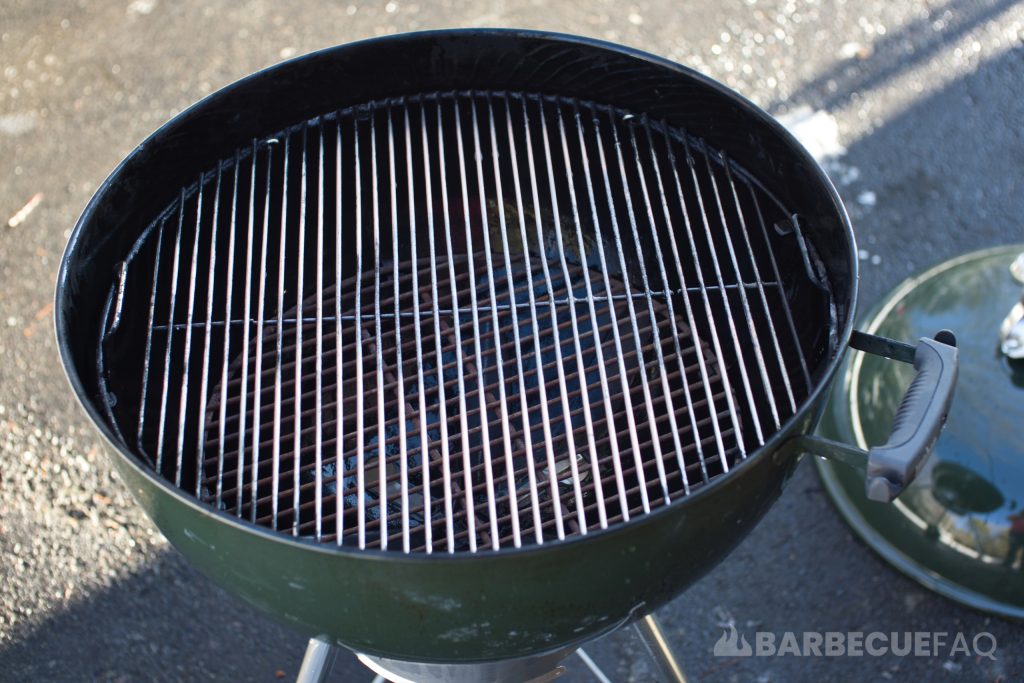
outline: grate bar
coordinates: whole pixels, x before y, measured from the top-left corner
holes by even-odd
[[[197,201],[195,228],[189,278],[189,291],[187,309],[187,322],[189,326],[186,330],[183,354],[185,369],[182,375],[179,406],[179,419],[176,450],[175,485],[180,487],[182,482],[182,471],[184,455],[186,412],[190,376],[189,367],[191,359],[192,329],[191,325],[193,317],[195,299],[201,227],[202,223],[201,219],[203,194],[202,189],[203,179],[201,174],[200,179],[200,190],[198,194]]]
[[[454,531],[453,492],[454,484],[451,469],[451,458],[449,450],[448,423],[444,385],[444,377],[442,363],[436,362],[437,371],[439,426],[440,437],[446,545],[447,552],[455,553]],[[434,349],[436,359],[442,359],[440,315],[438,311],[438,273],[436,256],[438,251],[435,241],[435,224],[433,211],[427,211],[430,278],[430,304],[432,311],[435,344]],[[433,197],[430,150],[428,135],[426,109],[421,101],[420,105],[425,193],[427,197]],[[441,192],[445,227],[448,228],[448,216],[447,193]],[[442,159],[443,147],[439,138],[438,143],[438,157]],[[460,383],[460,395],[463,390]],[[437,112],[440,116],[440,105]],[[358,306],[354,310],[360,310]]]
[[[215,487],[215,504],[221,507],[224,470],[227,391],[231,335],[229,329],[224,334],[221,369],[219,413],[217,481]],[[225,299],[226,303],[225,317],[230,319],[233,286],[235,278],[234,271],[234,259],[236,234],[239,166],[237,151],[233,171],[233,182],[227,255],[228,257]],[[208,324],[212,323],[212,305],[210,305],[211,313],[208,317]]]
[[[223,172],[223,166],[218,164],[211,226],[209,254],[209,267],[207,281],[207,299],[202,358],[201,384],[199,393],[200,403],[201,427],[196,436],[196,468],[198,472],[202,466],[204,446],[203,439],[206,429],[206,425],[211,347],[211,324],[213,311],[217,250],[217,239],[221,189]],[[201,489],[200,478],[196,477],[195,494],[198,498],[202,494]]]
[[[340,547],[344,537],[344,505],[342,467],[343,460],[344,418],[343,406],[344,402],[344,349],[341,342],[343,338],[341,288],[335,287],[334,310],[336,362],[335,411],[338,429],[335,447],[335,461],[334,465],[335,505],[337,519],[336,542]],[[335,275],[337,283],[343,279],[342,241],[339,237],[343,234],[342,215],[342,135],[340,122],[336,125],[335,180]]]
[[[404,400],[400,399],[396,402],[398,407],[399,447],[400,454],[399,463],[400,472],[401,502],[402,546],[405,553],[410,552],[409,521],[409,488],[406,417]],[[390,212],[392,220],[392,263],[399,263],[399,228],[394,133],[391,108],[387,112],[388,154],[390,185]],[[405,383],[403,373],[401,325],[395,325],[395,348],[396,358],[395,369],[399,393],[405,395]],[[394,289],[393,294],[396,320],[400,318],[400,301],[399,268],[392,268]],[[384,453],[384,439],[379,444],[379,452]],[[417,420],[424,421],[423,413],[418,413]],[[387,534],[386,528],[382,528],[382,534]]]
[[[515,309],[527,310],[530,304],[523,302],[501,303],[494,306],[483,305],[478,308],[478,313],[490,314],[495,310],[499,312]],[[678,295],[701,293],[701,288],[689,287],[682,289],[659,289],[650,291],[651,297],[668,298]],[[594,295],[593,300],[596,304],[611,301],[624,301],[629,298],[639,301],[646,301],[647,295],[643,293],[634,293],[628,296],[623,294],[609,296]],[[721,289],[732,291],[741,287],[750,290],[779,287],[779,283],[774,281],[764,281],[760,283],[725,284]],[[255,325],[262,324],[256,319],[237,318],[226,321],[212,321],[212,327]],[[553,299],[555,306],[582,306],[590,303],[587,298],[571,296]],[[282,325],[310,325],[316,322],[316,317],[305,317],[301,319],[286,316],[282,320]],[[472,307],[461,307],[457,309],[441,307],[437,312],[443,315],[472,315]],[[364,314],[344,314],[340,316],[341,320],[351,322],[360,317],[365,320],[375,320],[376,316],[371,312]],[[422,312],[418,315],[413,311],[402,311],[398,317],[411,319],[419,317],[428,320],[432,317],[433,311]],[[190,325],[184,323],[154,325],[154,331],[165,331],[169,329],[182,330]],[[395,314],[382,311],[380,316],[382,320],[395,320]],[[339,316],[325,316],[322,321],[335,322]],[[276,319],[262,323],[269,327],[276,327]],[[712,286],[703,291],[718,292],[721,288]],[[193,323],[193,327],[205,327],[205,323]]]
[[[264,332],[263,321],[265,316],[267,276],[271,182],[271,174],[273,158],[273,146],[267,146],[266,177],[264,191],[264,200],[260,262],[260,281],[257,308],[257,318],[260,323],[256,329],[256,337],[253,399],[254,413],[252,447],[252,485],[251,496],[254,501],[257,497],[258,467],[258,447],[261,430],[261,390]],[[244,455],[244,438],[240,438],[240,460]],[[256,507],[252,506],[251,521],[256,522]],[[255,143],[254,141],[253,170],[255,175]],[[248,367],[247,358],[244,367]],[[241,436],[245,434],[244,430],[240,432]],[[242,390],[242,394],[249,393]]]
[[[324,334],[323,330],[324,278],[324,149],[323,131],[321,127],[317,132],[317,158],[318,168],[317,177],[319,186],[317,196],[316,273],[316,340],[315,363],[315,388],[316,394],[315,417],[315,538],[321,539],[323,532],[322,524],[323,510],[323,451],[323,350]]]
[[[423,500],[423,519],[429,520],[433,519],[430,486],[430,464],[431,457],[427,445],[429,441],[424,370],[423,355],[420,351],[424,349],[421,326],[417,323],[414,327],[415,345],[415,359],[417,382],[419,438],[419,452],[421,471],[421,481],[428,483],[421,486],[420,496]],[[415,196],[414,164],[412,153],[412,134],[410,122],[409,108],[405,107],[403,113],[404,133],[406,152],[407,181],[409,190],[409,202],[408,206],[411,254],[417,254],[417,226]],[[420,301],[419,268],[412,268],[412,300],[414,319],[421,320]],[[433,548],[432,524],[424,524],[426,553],[432,552]],[[399,269],[394,267],[396,282],[396,294],[398,290]],[[410,553],[411,549],[407,543],[404,547],[405,552]],[[409,531],[404,529],[406,539]],[[340,287],[337,291],[340,298]],[[337,338],[341,339],[340,333]]]
[[[690,287],[674,289],[658,289],[650,291],[651,297],[666,298],[674,296],[706,292],[732,291],[741,287],[750,290],[781,287],[777,281],[767,280],[760,282],[743,282],[739,284],[728,283],[721,287],[709,286],[703,289],[696,287]],[[579,306],[588,304],[589,300],[584,297],[569,296],[553,299],[556,306],[571,305]],[[212,327],[223,327],[227,325],[255,325],[260,324],[255,318],[244,318],[224,321],[212,321]],[[462,307],[455,309],[442,307],[437,311],[443,315],[471,315],[472,311],[471,307]],[[597,303],[612,301],[624,301],[628,298],[624,293],[610,296],[594,294],[593,301]],[[521,309],[528,309],[530,304],[523,302],[497,304],[494,308],[499,311],[508,311],[514,308]],[[288,325],[315,323],[316,317],[305,317],[301,319],[285,316],[282,322]],[[153,331],[166,331],[169,327],[178,330],[185,329],[188,325],[184,323],[154,324]],[[341,319],[345,321],[354,321],[359,315],[355,314],[342,314]],[[415,319],[416,315],[413,311],[403,311],[399,317]],[[634,293],[629,296],[634,299],[646,301],[646,293]],[[492,307],[484,305],[479,307],[478,312],[491,314]],[[381,316],[382,320],[393,319],[394,315],[382,311]],[[373,312],[361,315],[364,320],[375,320]],[[428,319],[433,315],[432,311],[421,313],[419,317]],[[323,321],[334,322],[338,316],[324,316]],[[267,321],[263,324],[271,327],[276,325],[276,321]],[[193,326],[205,326],[205,323],[193,323]],[[407,278],[400,278],[401,283]]]
[[[297,304],[297,318],[303,318],[305,270],[307,189],[308,178],[307,145],[308,125],[302,127],[302,146],[300,178],[296,277]],[[296,462],[293,485],[296,491],[293,501],[293,516],[292,535],[298,536],[299,514],[299,498],[298,494],[301,448],[301,401],[303,337],[303,326],[295,326],[295,386],[293,452]],[[279,333],[279,338],[284,336]]]
[[[436,312],[441,315],[462,318],[468,316],[470,310],[467,306],[456,309],[439,305]],[[553,299],[555,306],[586,305],[590,303],[586,298],[558,296]],[[352,323],[356,321],[373,321],[375,316],[372,310],[368,313],[340,315],[341,321]],[[416,315],[414,311],[401,311],[397,319],[412,321],[418,317],[427,322],[432,318],[434,310]],[[626,302],[627,296],[594,296],[594,303]],[[500,311],[511,311],[515,309],[529,309],[529,303],[517,303],[513,305],[500,303],[495,307]],[[278,324],[274,318],[261,323],[254,317],[249,326],[255,328],[260,326],[274,330]],[[182,330],[189,326],[181,324],[172,326],[162,325],[154,325],[154,331],[165,332],[169,329]],[[302,318],[301,324],[307,327],[316,326],[316,316]],[[299,325],[299,318],[285,316],[283,330],[286,326]],[[394,313],[381,312],[381,321],[394,321],[395,317]],[[334,315],[324,315],[324,323],[336,323],[339,318]],[[493,309],[489,306],[480,306],[480,312],[489,314]],[[515,289],[516,293],[525,292],[528,285],[524,284]],[[647,298],[642,294],[634,294],[631,298],[636,301]],[[231,321],[231,325],[245,326],[245,321]],[[205,328],[205,323],[193,324],[193,328]],[[449,301],[445,296],[439,296],[439,301]],[[652,292],[652,298],[656,297],[660,292]],[[215,321],[212,325],[215,329],[219,325]],[[460,283],[468,279],[461,278]],[[221,322],[218,327],[225,327]]]
[[[357,483],[357,522],[358,546],[361,550],[366,547],[366,501],[365,458],[364,399],[363,328],[361,317],[357,322],[355,334],[356,340],[354,347],[356,355],[356,393]],[[358,119],[353,119],[355,203],[355,229],[356,273],[363,273],[362,235],[363,231],[362,220],[363,213],[361,187],[362,172],[361,168],[359,124]],[[361,311],[362,278],[357,278],[355,293],[355,310]]]
[[[378,496],[382,496],[387,489],[386,455],[383,445],[385,440],[386,418],[384,407],[384,375],[381,321],[381,260],[379,187],[376,118],[370,117],[370,146],[373,242],[374,263],[373,268],[374,277],[373,304],[374,320],[373,353],[376,369],[377,431],[377,450]],[[387,550],[387,505],[378,504],[378,517],[382,550]]]
[[[162,473],[163,461],[163,448],[166,433],[165,429],[166,425],[170,383],[170,368],[173,343],[173,328],[168,328],[165,354],[159,419],[154,467],[156,471]],[[177,295],[177,286],[179,273],[183,223],[184,203],[184,190],[182,190],[179,200],[178,223],[173,254],[169,299],[169,318],[173,318]]]
[[[276,355],[274,381],[273,424],[273,459],[272,463],[273,471],[272,528],[276,530],[278,526],[278,492],[280,484],[281,419],[283,407],[282,392],[283,334],[276,334]],[[277,303],[278,329],[280,330],[285,308],[285,285],[286,263],[288,186],[291,136],[285,136],[285,145],[283,155],[283,165],[281,221],[279,248]]]
[[[157,237],[156,256],[153,271],[153,281],[150,300],[142,379],[142,384],[140,394],[138,426],[136,433],[136,443],[139,449],[143,449],[143,440],[145,424],[151,356],[153,345],[154,322],[156,311],[160,269],[162,258],[163,241],[166,224],[166,219],[161,219]]]
[[[243,315],[246,320],[250,317],[252,298],[251,294],[255,223],[256,173],[256,146],[254,141],[251,155],[248,211],[246,231],[246,250],[244,278]],[[248,387],[248,365],[251,331],[247,325],[243,330],[241,349],[241,359],[242,375],[241,386]],[[238,467],[236,486],[236,500],[235,509],[238,516],[242,516],[242,509],[244,477],[244,467]],[[246,432],[246,415],[248,391],[242,391],[240,398],[239,424],[238,433],[243,436]],[[244,438],[239,438],[237,456],[238,462],[245,462]],[[221,405],[226,407],[228,399],[226,392],[222,392]],[[228,350],[225,349],[225,367],[229,367],[230,363]],[[229,380],[229,376],[225,375],[222,379],[222,390]],[[221,416],[221,421],[226,422],[226,410]],[[223,432],[220,437],[225,438]]]

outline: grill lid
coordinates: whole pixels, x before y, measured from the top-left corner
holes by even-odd
[[[956,398],[930,458],[893,505],[879,505],[866,498],[863,481],[855,471],[815,458],[826,492],[853,530],[888,563],[928,588],[971,607],[1013,619],[1024,619],[1024,515],[1021,510],[1020,427],[1015,410],[1024,395],[1024,366],[999,353],[998,330],[1009,305],[1021,296],[1020,285],[1011,275],[1012,265],[1024,246],[1020,244],[966,253],[915,274],[893,289],[861,319],[863,328],[872,334],[914,337],[941,326],[965,331],[956,340],[962,360]],[[830,395],[819,430],[824,436],[860,445],[881,442],[898,405],[899,393],[912,379],[904,363],[883,363],[868,354],[851,358],[842,368],[842,384]]]
[[[814,361],[829,327],[812,304],[795,317],[790,301],[818,302],[821,280],[797,219],[741,167],[684,131],[624,110],[573,99],[508,92],[432,93],[369,103],[315,118],[259,140],[204,173],[157,216],[120,267],[108,301],[99,361],[111,421],[131,450],[169,481],[212,506],[273,530],[340,546],[414,552],[499,550],[601,531],[686,497],[758,449],[795,412],[811,389]]]

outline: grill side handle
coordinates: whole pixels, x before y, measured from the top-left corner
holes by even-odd
[[[892,502],[914,479],[931,453],[946,421],[958,376],[959,358],[955,336],[948,330],[941,330],[933,339],[921,338],[916,346],[885,338],[854,331],[850,341],[850,348],[914,365],[916,374],[905,393],[895,416],[887,441],[866,451],[858,447],[811,435],[798,437],[795,449],[866,469],[866,494],[868,499],[880,502]]]

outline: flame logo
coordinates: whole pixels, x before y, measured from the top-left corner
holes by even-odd
[[[715,644],[713,650],[713,655],[717,657],[729,656],[742,657],[747,657],[752,656],[752,648],[746,638],[738,633],[733,623],[728,623],[728,632],[723,632],[722,636]]]

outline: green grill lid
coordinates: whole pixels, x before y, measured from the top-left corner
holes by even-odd
[[[1013,306],[1021,302],[1022,286],[1011,274],[1011,265],[1024,250],[1024,244],[975,252],[947,261],[903,282],[868,314],[859,328],[869,333],[910,341],[946,327],[956,333],[960,354],[960,377],[947,423],[933,453],[915,480],[893,504],[876,503],[865,498],[863,473],[815,457],[818,472],[834,504],[860,537],[891,564],[930,589],[972,607],[1011,618],[1024,619],[1024,360],[1010,360],[999,334]],[[914,373],[910,366],[866,354],[850,354],[821,419],[819,434],[836,440],[853,442],[864,448],[884,442],[900,400]]]

